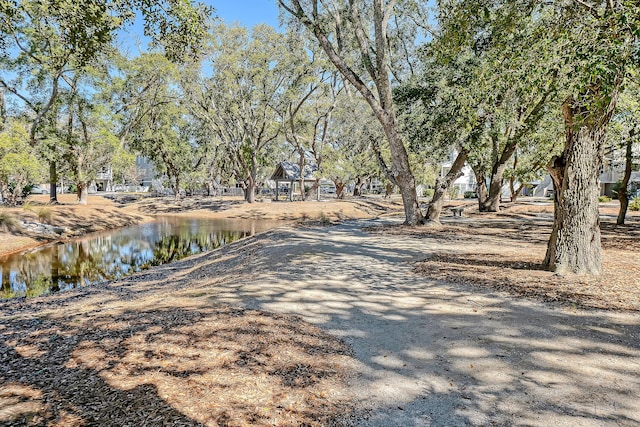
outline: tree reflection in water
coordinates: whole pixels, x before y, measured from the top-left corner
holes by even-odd
[[[98,234],[69,242],[51,245],[31,252],[16,254],[0,260],[0,298],[9,298],[23,296],[31,297],[92,284],[109,280],[114,280],[152,266],[168,263],[188,256],[217,248],[259,231],[274,227],[272,223],[249,221],[232,222],[170,217],[164,217],[153,223],[140,225]]]

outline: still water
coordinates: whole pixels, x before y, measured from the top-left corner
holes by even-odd
[[[0,259],[1,283],[0,298],[31,297],[120,278],[149,267],[167,263],[195,254],[216,248],[266,229],[273,228],[275,224],[262,221],[244,221],[212,220],[174,217],[160,217],[155,222],[94,234],[67,242],[46,246],[30,251],[14,254]]]

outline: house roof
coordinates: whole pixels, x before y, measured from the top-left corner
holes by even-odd
[[[292,162],[284,161],[279,163],[271,177],[271,180],[278,181],[299,181],[301,177],[299,164]],[[304,176],[303,174],[304,181],[316,181],[316,178],[314,174],[318,169],[316,164],[306,164],[304,167]]]

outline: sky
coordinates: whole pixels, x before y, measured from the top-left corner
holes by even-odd
[[[275,28],[279,28],[277,0],[197,0],[215,8],[215,12],[216,16],[228,24],[238,23],[242,26],[249,28],[261,23],[265,23]],[[120,33],[118,37],[120,47],[124,53],[130,56],[137,56],[142,51],[146,50],[148,39],[143,36],[143,22],[139,13],[135,23]]]
[[[259,23],[265,23],[278,28],[278,9],[276,5],[276,0],[205,0],[204,2],[214,7],[219,18],[223,19],[226,23],[231,24],[237,22],[243,26],[250,28]]]

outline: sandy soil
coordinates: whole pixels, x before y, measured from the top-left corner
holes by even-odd
[[[637,216],[625,228],[604,225],[605,276],[594,281],[557,276],[537,268],[551,222],[547,206],[512,207],[499,216],[446,218],[440,232],[401,228],[398,219],[358,220],[336,223],[325,221],[267,232],[208,253],[142,272],[121,281],[36,299],[0,302],[0,425],[86,425],[377,426],[577,426],[632,426],[640,424],[640,295]]]

